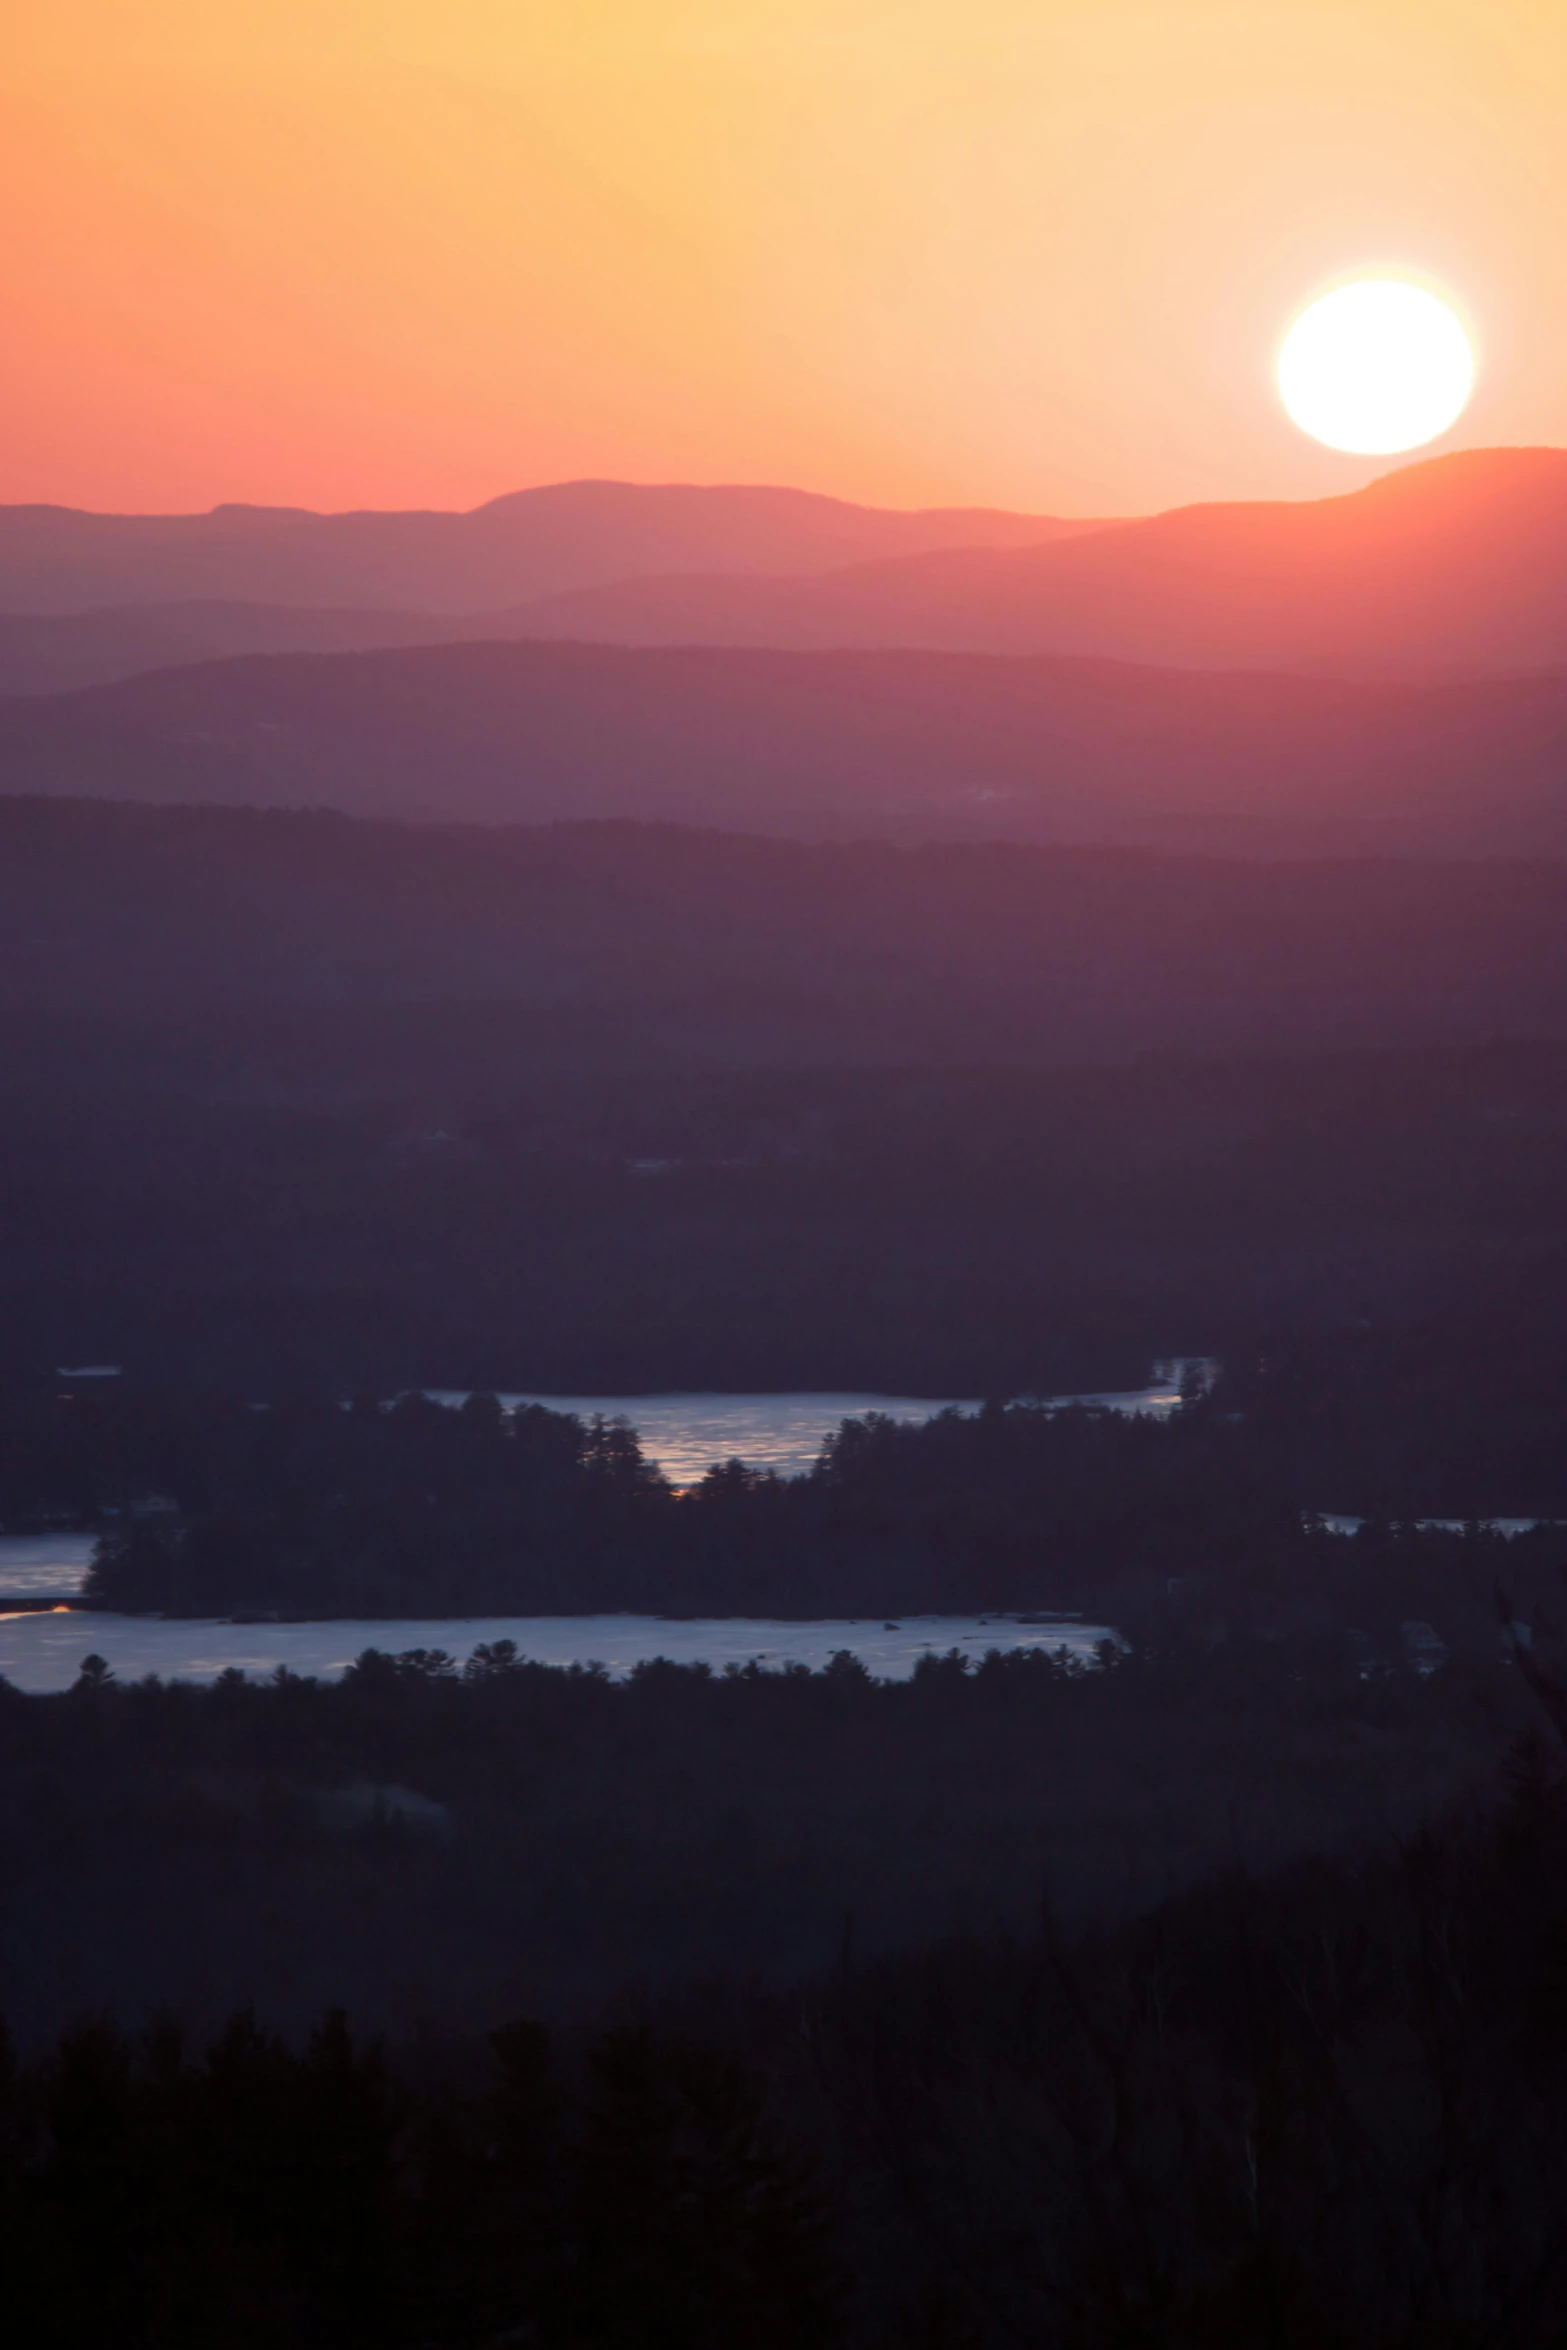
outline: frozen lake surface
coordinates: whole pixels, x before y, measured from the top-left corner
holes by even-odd
[[[1468,1523],[1477,1523],[1486,1531],[1496,1533],[1509,1539],[1534,1531],[1538,1527],[1555,1521],[1520,1517],[1504,1517],[1472,1521],[1449,1518],[1422,1518],[1410,1522],[1420,1529],[1462,1532]],[[1327,1513],[1314,1513],[1311,1522],[1336,1535],[1353,1536],[1369,1521],[1359,1517]]]
[[[654,1657],[713,1666],[799,1663],[818,1670],[839,1649],[855,1653],[876,1678],[907,1679],[921,1654],[955,1649],[978,1660],[990,1649],[1046,1648],[1089,1658],[1108,1629],[1067,1618],[1025,1621],[1012,1617],[905,1617],[894,1623],[843,1620],[788,1623],[757,1619],[670,1620],[649,1616],[524,1617],[242,1625],[61,1610],[0,1616],[0,1675],[22,1691],[45,1692],[70,1687],[88,1653],[103,1655],[123,1682],[147,1674],[206,1682],[230,1666],[263,1677],[282,1665],[300,1674],[335,1677],[369,1646],[392,1653],[414,1648],[443,1648],[461,1664],[479,1644],[509,1638],[528,1659],[553,1665],[600,1663],[618,1677]]]
[[[34,1536],[0,1537],[0,1608],[11,1599],[34,1596],[65,1596],[82,1588],[96,1538],[92,1533],[66,1533]]]

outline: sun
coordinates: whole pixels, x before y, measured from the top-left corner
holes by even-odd
[[[1475,357],[1468,335],[1451,307],[1423,287],[1394,280],[1363,280],[1344,285],[1311,302],[1290,325],[1278,357],[1278,388],[1289,416],[1304,432],[1336,450],[1367,455],[1389,454],[1422,446],[1449,429],[1467,405],[1475,377]]]

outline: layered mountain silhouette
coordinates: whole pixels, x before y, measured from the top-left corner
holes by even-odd
[[[326,513],[227,504],[202,515],[118,516],[43,506],[0,508],[0,613],[101,614],[105,608],[212,601],[473,614],[648,573],[794,574],[949,547],[1013,548],[1093,529],[1096,524],[978,509],[894,511],[781,488],[665,486],[583,481],[525,490],[467,512]]]
[[[528,614],[528,633],[634,644],[686,643],[812,649],[916,645],[952,651],[1070,654],[1190,667],[1416,677],[1493,674],[1567,666],[1567,450],[1507,449],[1459,453],[1402,469],[1350,495],[1307,502],[1197,505],[1044,545],[950,549],[848,567],[826,578],[781,580],[651,579],[556,596]]]
[[[1352,495],[1313,502],[1200,506],[1110,526],[974,511],[893,514],[786,491],[658,489],[587,483],[529,492],[468,514],[316,516],[250,508],[164,519],[85,516],[54,509],[0,509],[0,693],[54,692],[184,663],[254,652],[327,652],[443,642],[542,640],[819,651],[894,648],[1085,656],[1168,666],[1431,680],[1556,670],[1567,664],[1567,451],[1473,451],[1405,468]]]
[[[251,659],[156,673],[90,691],[0,703],[0,791],[163,801],[330,807],[361,814],[515,822],[633,817],[811,837],[984,838],[1145,845],[1270,855],[1567,853],[1567,681],[1546,676],[1429,686],[1193,672],[1102,663],[902,652],[817,654],[524,643]]]

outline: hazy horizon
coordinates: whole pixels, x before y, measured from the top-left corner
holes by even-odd
[[[1182,497],[1160,504],[1079,512],[1007,504],[992,498],[957,494],[936,499],[875,498],[827,488],[814,481],[723,476],[578,474],[512,482],[463,502],[437,500],[397,505],[257,499],[217,492],[207,504],[163,507],[114,504],[93,505],[62,498],[0,498],[0,511],[64,512],[109,520],[208,520],[225,513],[295,515],[308,519],[345,520],[367,515],[470,517],[553,493],[593,490],[759,495],[908,517],[1004,515],[1016,519],[1112,526],[1129,521],[1150,520],[1209,506],[1315,505],[1349,497],[1386,479],[1452,458],[1483,458],[1498,453],[1561,454],[1567,451],[1567,422],[1560,442],[1532,440],[1455,441],[1453,446],[1359,461],[1362,477],[1284,491],[1239,487],[1220,497]]]
[[[10,110],[0,180],[13,231],[7,383],[0,390],[0,499],[122,511],[202,511],[223,498],[340,509],[466,508],[509,484],[590,478],[800,481],[831,495],[910,508],[966,503],[1062,514],[1139,514],[1209,497],[1313,495],[1366,480],[1377,464],[1310,443],[1279,409],[1272,362],[1290,317],[1320,287],[1367,268],[1414,274],[1451,292],[1473,324],[1482,360],[1474,400],[1448,446],[1567,440],[1559,335],[1567,32],[1518,0],[1485,13],[1388,0],[1155,11],[1127,0],[1052,0],[1023,16],[1011,0],[928,0],[892,18],[877,0],[617,0],[593,10],[547,0],[523,21],[485,1],[275,0],[234,8],[161,0],[130,15],[105,0],[71,0],[54,12],[16,12],[4,35]]]

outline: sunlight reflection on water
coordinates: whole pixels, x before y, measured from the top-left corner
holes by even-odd
[[[876,1412],[903,1421],[923,1422],[948,1409],[970,1414],[982,1408],[976,1399],[934,1399],[860,1393],[731,1394],[695,1392],[616,1396],[502,1395],[506,1406],[527,1403],[582,1416],[626,1417],[637,1431],[645,1454],[677,1485],[696,1481],[715,1463],[735,1458],[782,1475],[802,1475],[812,1469],[825,1439],[844,1419]],[[1144,1390],[1051,1398],[1051,1402],[1094,1404],[1121,1411],[1144,1410],[1163,1417],[1179,1400],[1178,1385],[1167,1379]],[[430,1391],[438,1401],[459,1403],[466,1391]]]

